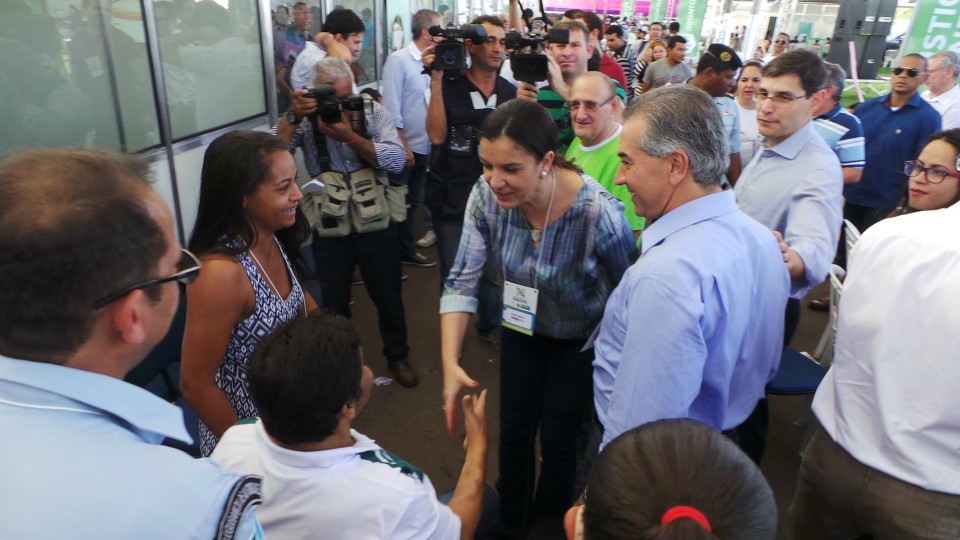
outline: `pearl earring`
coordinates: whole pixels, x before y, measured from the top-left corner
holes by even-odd
[[[543,178],[545,178],[547,174],[547,172],[545,171],[541,171],[540,176]]]

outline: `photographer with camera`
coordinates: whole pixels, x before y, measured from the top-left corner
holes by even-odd
[[[423,50],[423,63],[430,70],[431,90],[427,116],[427,131],[432,147],[425,188],[425,203],[431,211],[438,242],[441,283],[446,279],[459,248],[467,199],[482,171],[477,152],[477,131],[481,123],[498,105],[515,97],[517,89],[497,74],[505,55],[505,31],[503,21],[493,16],[481,16],[471,22],[480,29],[447,27],[441,31],[448,34],[451,30],[464,36],[466,52],[471,56],[471,67],[461,76],[450,78],[459,68],[452,36],[446,36],[446,41]],[[497,333],[501,317],[500,287],[493,267],[485,269],[478,296],[480,303],[476,325],[481,338],[497,347]],[[480,45],[473,39],[481,30],[487,37]],[[440,28],[434,27],[430,29],[433,36]]]
[[[411,387],[418,385],[417,374],[408,362],[407,332],[401,290],[401,255],[396,223],[405,219],[405,187],[397,188],[388,184],[386,173],[399,173],[404,167],[406,154],[392,117],[381,105],[351,92],[354,83],[349,64],[338,58],[325,58],[316,63],[312,88],[295,90],[292,106],[275,129],[277,136],[288,145],[291,153],[301,146],[308,173],[322,181],[323,191],[315,194],[305,187],[305,197],[301,205],[314,230],[313,250],[322,291],[322,307],[348,317],[353,270],[358,265],[368,292],[377,308],[380,332],[389,368],[400,385]]]

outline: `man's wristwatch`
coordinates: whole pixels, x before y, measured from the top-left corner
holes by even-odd
[[[299,125],[301,120],[299,116],[292,110],[288,110],[286,113],[286,120],[292,125]]]

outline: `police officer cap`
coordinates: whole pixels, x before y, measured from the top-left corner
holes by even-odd
[[[742,67],[743,63],[735,51],[726,45],[715,43],[708,47],[708,53],[719,59],[723,63],[727,65],[731,69],[738,69]]]

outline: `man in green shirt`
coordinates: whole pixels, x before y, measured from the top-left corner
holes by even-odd
[[[644,218],[636,215],[630,192],[625,185],[615,185],[614,179],[621,162],[617,152],[622,127],[619,122],[623,108],[621,100],[617,98],[617,85],[613,80],[599,72],[587,72],[577,77],[571,88],[569,105],[573,131],[576,135],[565,154],[567,159],[571,159],[588,175],[596,180],[608,191],[624,204],[625,214],[636,236],[644,228]]]

